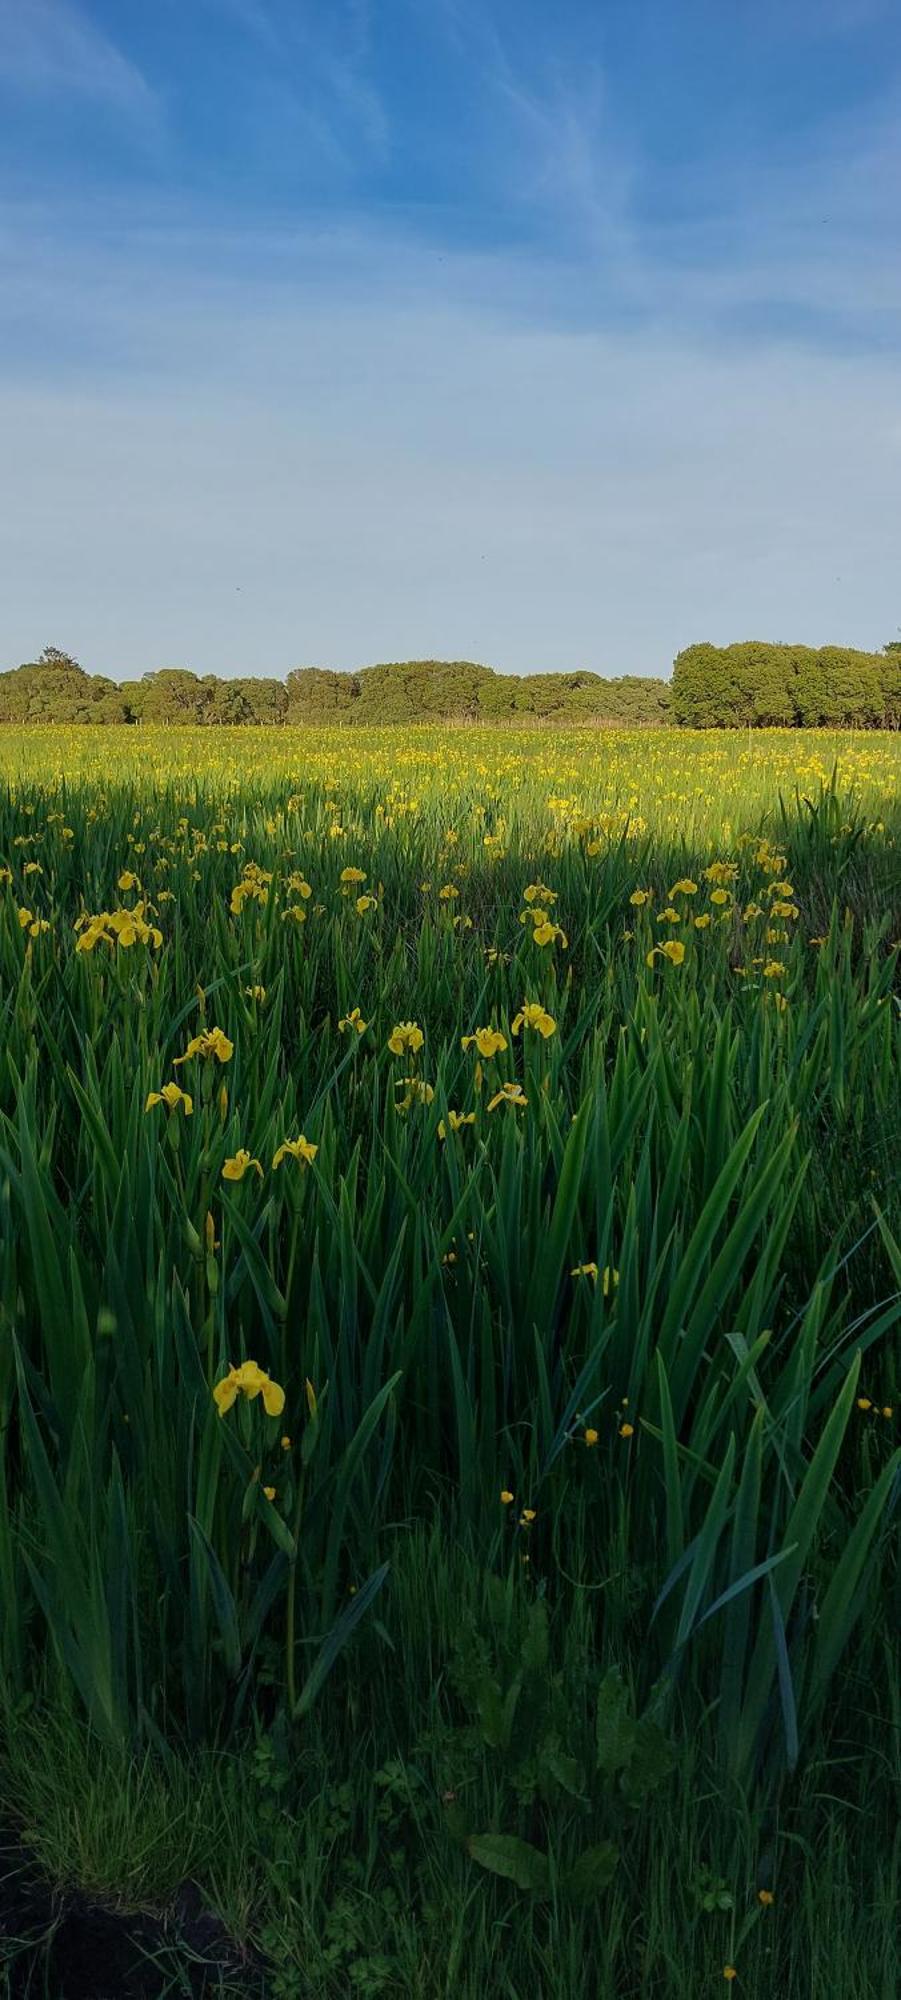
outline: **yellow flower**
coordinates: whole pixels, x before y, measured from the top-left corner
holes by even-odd
[[[871,1399],[862,1395],[857,1400],[857,1407],[864,1412],[868,1411],[873,1407]]]
[[[346,867],[341,871],[339,881],[348,888],[366,882],[366,872],[354,867]]]
[[[670,896],[673,897],[678,894],[691,895],[696,894],[698,885],[690,878],[681,878],[673,886],[670,891]]]
[[[653,891],[637,888],[631,894],[628,901],[634,907],[640,908],[647,904],[651,899]]]
[[[405,1089],[405,1096],[397,1101],[398,1111],[407,1111],[415,1101],[430,1105],[434,1098],[434,1087],[417,1076],[408,1076],[399,1079],[395,1087]]]
[[[678,911],[672,906],[668,906],[659,914],[656,920],[658,924],[666,922],[671,924],[680,922],[680,916]]]
[[[548,920],[546,920],[533,928],[533,939],[535,943],[542,947],[558,939],[563,949],[567,948],[568,940],[561,927]]]
[[[251,998],[258,1004],[264,1004],[266,997],[266,987],[260,984],[256,984],[245,988],[245,995]]]
[[[514,1019],[511,1028],[512,1035],[517,1037],[523,1027],[535,1030],[546,1040],[556,1031],[556,1021],[538,1002],[524,1002]]]
[[[494,1111],[499,1105],[506,1103],[518,1108],[523,1108],[527,1105],[528,1100],[518,1083],[506,1083],[502,1087],[490,1101],[487,1108],[489,1113]]]
[[[292,1441],[289,1435],[285,1434],[279,1439],[280,1447],[284,1452],[288,1452],[291,1448]]]
[[[599,1274],[599,1270],[597,1264],[593,1262],[585,1262],[571,1269],[570,1275],[574,1277],[583,1276],[589,1277],[593,1282],[596,1281]]]
[[[503,1488],[500,1494],[500,1502],[505,1506],[511,1505],[515,1497],[512,1491]]]
[[[276,1487],[268,1485],[262,1488],[265,1497],[270,1503],[274,1502],[276,1495]]]
[[[508,1045],[505,1037],[497,1031],[489,1027],[482,1027],[474,1033],[461,1037],[461,1047],[465,1050],[475,1045],[480,1055],[486,1059],[506,1050]]]
[[[772,1891],[763,1888],[758,1891],[758,1900],[761,1905],[765,1907],[771,1906],[774,1902],[774,1895]]]
[[[354,1030],[359,1036],[365,1032],[368,1024],[362,1017],[360,1007],[353,1007],[348,1015],[339,1019],[338,1026],[339,1032],[343,1033],[348,1030]]]
[[[114,937],[107,927],[106,910],[100,910],[99,916],[86,916],[79,918],[74,927],[82,933],[76,945],[76,952],[91,952],[97,944],[114,944]],[[30,917],[30,910],[19,911],[17,916],[20,924]]]
[[[439,1122],[437,1130],[438,1138],[443,1142],[446,1138],[448,1129],[453,1133],[457,1133],[467,1126],[475,1124],[475,1112],[464,1113],[449,1108],[447,1124],[443,1119]]]
[[[599,1436],[598,1430],[592,1427],[586,1427],[583,1434],[585,1444],[588,1448],[592,1448],[596,1446],[598,1442]]]
[[[680,940],[669,940],[664,945],[653,948],[646,954],[646,963],[652,967],[655,955],[662,955],[671,963],[677,966],[683,963],[685,956],[685,944]]]
[[[246,1149],[239,1149],[235,1156],[226,1159],[222,1169],[222,1178],[230,1182],[240,1182],[248,1170],[254,1168],[261,1178],[263,1173],[261,1164],[258,1160],[252,1157]]]
[[[536,1509],[527,1508],[522,1511],[520,1518],[520,1525],[529,1526],[533,1523],[536,1517]]]
[[[319,1150],[318,1145],[307,1140],[302,1133],[296,1140],[283,1142],[278,1148],[273,1158],[273,1168],[278,1168],[284,1159],[290,1156],[296,1160],[303,1166],[313,1163]]]
[[[766,962],[763,968],[763,977],[767,979],[772,979],[777,978],[784,974],[786,968],[784,963],[771,959]]]
[[[158,1104],[164,1103],[169,1111],[173,1111],[181,1104],[185,1117],[191,1116],[193,1112],[193,1099],[189,1094],[184,1092],[173,1081],[164,1085],[159,1092],[153,1091],[149,1092],[145,1104],[145,1113]]]
[[[388,1050],[398,1057],[407,1051],[417,1054],[424,1044],[424,1034],[416,1022],[408,1021],[396,1025],[388,1039]]]
[[[180,1065],[196,1056],[204,1058],[215,1058],[224,1066],[231,1058],[234,1051],[234,1045],[219,1027],[215,1027],[191,1039],[184,1055],[174,1059],[174,1066]]]
[[[358,915],[364,915],[369,911],[377,907],[377,901],[376,897],[370,894],[364,894],[357,898],[355,905]]]
[[[729,901],[729,894],[728,890],[722,887],[716,887],[710,891],[710,901],[714,904],[720,906],[727,904]]]
[[[625,1422],[619,1426],[619,1434],[621,1438],[628,1439],[634,1434],[634,1426],[627,1422]]]
[[[18,918],[20,926],[33,938],[49,931],[50,927],[49,921],[35,916],[29,909],[23,907],[18,909]]]
[[[162,933],[155,927],[146,922],[144,914],[146,906],[145,902],[139,902],[130,910],[122,909],[103,914],[102,920],[111,930],[119,946],[128,949],[137,942],[151,945],[153,949],[159,949],[163,943]]]
[[[245,1361],[237,1367],[230,1367],[227,1374],[213,1389],[213,1397],[221,1417],[230,1409],[241,1393],[250,1401],[260,1394],[267,1414],[276,1417],[282,1413],[285,1403],[285,1393],[282,1387],[276,1383],[253,1361]]]
[[[614,1289],[619,1283],[619,1270],[614,1267],[606,1266],[603,1273],[602,1284],[603,1297],[608,1297],[612,1286]]]
[[[723,1969],[723,1977],[728,1982],[734,1981],[738,1975],[735,1967],[730,1964],[726,1964]]]

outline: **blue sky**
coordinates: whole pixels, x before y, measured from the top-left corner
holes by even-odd
[[[117,678],[167,664],[235,674],[430,655],[481,659],[502,669],[665,673],[682,644],[754,636],[881,645],[901,624],[901,10],[890,0],[353,0],[0,0],[0,666],[57,643]]]

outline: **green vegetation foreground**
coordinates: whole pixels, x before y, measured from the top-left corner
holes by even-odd
[[[310,733],[130,736],[114,764],[91,731],[0,738],[0,1201],[0,1658],[3,1814],[51,1873],[134,1904],[173,1899],[187,1877],[261,1961],[227,1976],[277,1996],[704,1993],[886,1996],[894,1992],[892,1815],[897,1683],[888,1605],[900,1284],[898,739],[618,737]]]

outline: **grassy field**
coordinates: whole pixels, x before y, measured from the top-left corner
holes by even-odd
[[[714,1991],[887,2000],[897,1989],[892,1789],[898,1774],[898,1683],[890,1614],[901,1256],[898,949],[901,938],[901,736],[800,734],[200,731],[0,731],[0,1816],[14,1863],[119,1909],[160,1912],[139,1990],[317,1996],[692,1996]],[[39,1915],[1,1922],[9,1989],[66,1994]]]

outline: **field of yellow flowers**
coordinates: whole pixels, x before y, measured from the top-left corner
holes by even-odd
[[[492,1926],[525,1905],[505,1991],[698,1993],[724,1975],[771,1980],[777,1878],[807,1893],[787,1814],[807,1775],[834,1755],[853,1794],[890,1711],[889,1622],[882,1593],[900,1456],[894,1446],[899,1318],[901,736],[658,732],[29,730],[0,732],[0,1697],[29,1751],[65,1717],[108,1771],[195,1754],[249,1767],[260,1875],[285,1906],[243,1912],[246,1935],[283,1970],[303,1948],[306,1982],[273,1993],[484,1993]],[[738,1876],[710,1891],[713,1842],[693,1862],[683,1937],[654,1942],[637,1882],[690,1759],[744,1827]],[[321,1830],[299,1889],[283,1827],[291,1813]],[[369,1795],[394,1861],[362,1829],[360,1796],[335,1804],[342,1770]],[[812,1994],[801,1958],[782,1960],[780,1992]],[[6,1765],[7,1816],[28,1793],[24,1767]],[[553,1952],[568,1983],[544,1987]]]

